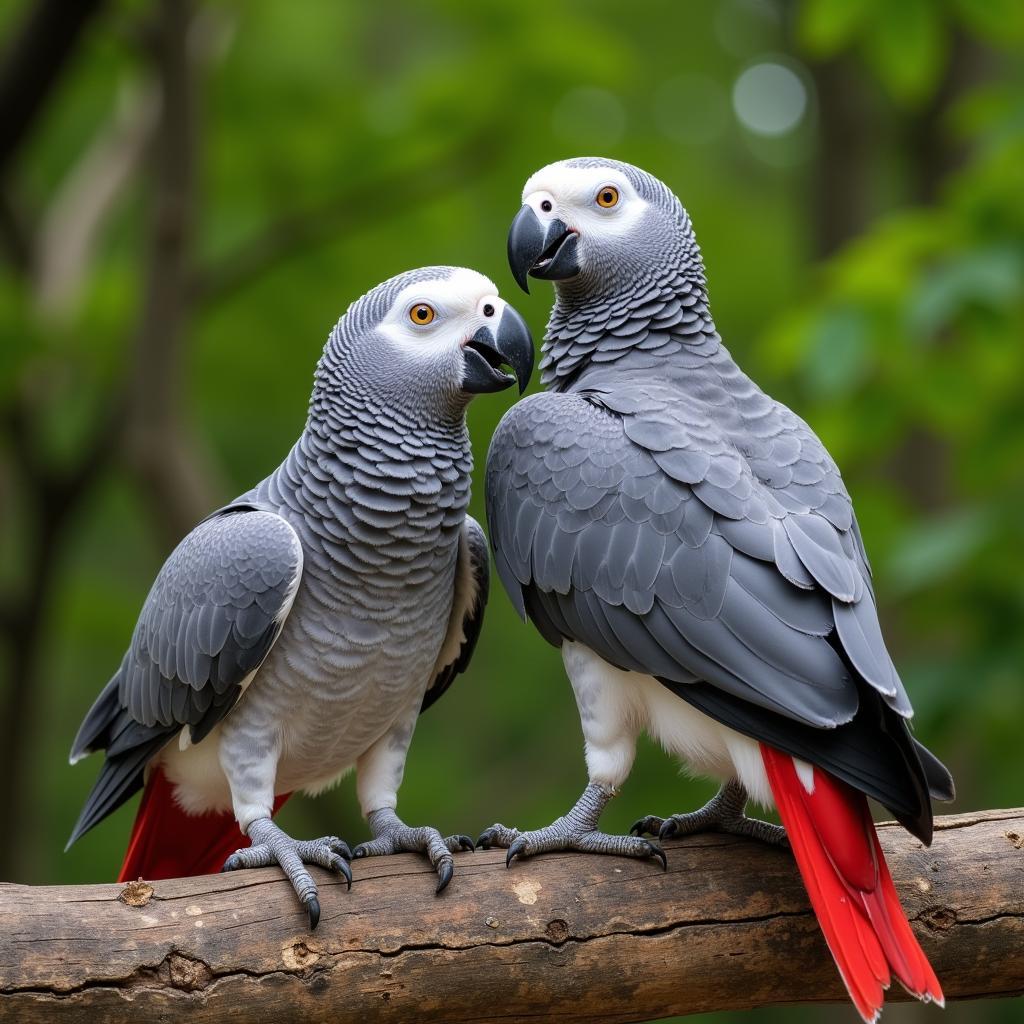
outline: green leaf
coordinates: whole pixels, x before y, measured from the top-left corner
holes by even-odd
[[[895,548],[888,565],[888,576],[893,590],[904,593],[925,588],[962,567],[981,546],[988,537],[992,523],[989,515],[977,509],[962,509],[927,523],[915,525],[907,531]]]
[[[908,312],[909,325],[914,333],[926,338],[933,337],[970,303],[998,310],[1019,301],[1022,293],[1022,275],[1024,271],[1020,252],[1008,245],[969,251],[927,274],[913,297]]]
[[[886,88],[897,102],[907,106],[918,106],[934,92],[948,51],[948,32],[941,6],[926,0],[899,0],[879,8],[865,37],[866,56]]]
[[[799,9],[797,31],[800,42],[809,54],[820,57],[832,56],[849,45],[870,15],[874,5],[871,0],[806,0]]]
[[[1024,41],[1024,6],[1017,0],[954,0],[958,15],[969,28],[988,42],[1004,49],[1019,47]]]
[[[811,345],[805,368],[809,385],[824,398],[835,397],[849,392],[863,380],[869,365],[868,325],[865,310],[852,306],[840,306],[823,313],[812,332]]]

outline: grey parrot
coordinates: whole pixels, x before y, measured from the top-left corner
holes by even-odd
[[[892,973],[918,998],[942,1002],[942,991],[899,906],[868,812],[867,796],[880,802],[926,844],[933,833],[930,797],[952,799],[951,775],[910,733],[911,705],[881,636],[869,565],[849,495],[829,454],[804,420],[763,392],[734,362],[716,331],[708,302],[704,267],[689,217],[669,188],[643,170],[611,160],[584,158],[552,164],[529,178],[507,242],[512,271],[525,289],[528,275],[555,282],[555,302],[543,344],[542,379],[548,391],[521,401],[504,416],[491,442],[486,471],[487,517],[499,575],[517,610],[561,651],[581,717],[589,783],[575,807],[548,827],[524,833],[497,823],[482,834],[479,845],[508,847],[508,860],[544,851],[571,849],[645,857],[666,855],[642,835],[675,836],[713,828],[784,844],[787,835],[823,932],[857,1008],[867,1021],[875,1018]],[[629,775],[642,729],[699,773],[722,781],[718,795],[699,811],[641,818],[627,837],[599,832],[599,814]],[[777,808],[786,829],[744,816],[747,798]]]
[[[467,513],[472,455],[464,415],[472,396],[528,383],[534,361],[529,329],[491,281],[470,270],[437,266],[395,276],[353,303],[331,332],[318,365],[305,428],[281,465],[262,482],[200,523],[170,555],[149,592],[122,663],[86,716],[72,748],[71,762],[104,748],[106,759],[70,838],[69,845],[145,785],[121,879],[157,878],[277,864],[285,871],[315,928],[320,914],[317,888],[305,864],[338,870],[351,882],[348,846],[336,836],[296,842],[272,821],[273,812],[293,790],[318,794],[355,766],[358,798],[374,838],[354,849],[357,856],[421,850],[438,870],[440,892],[453,874],[453,850],[473,847],[467,836],[442,837],[434,827],[409,828],[396,814],[397,794],[416,720],[466,667],[479,634],[488,590],[489,559],[482,529]]]

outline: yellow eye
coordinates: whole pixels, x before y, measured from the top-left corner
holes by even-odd
[[[603,208],[611,208],[617,205],[620,197],[618,189],[611,185],[606,185],[601,188],[597,194],[596,199],[597,204]]]
[[[435,318],[435,311],[433,307],[425,303],[417,303],[409,309],[409,318],[414,324],[421,325],[425,325],[431,323]]]

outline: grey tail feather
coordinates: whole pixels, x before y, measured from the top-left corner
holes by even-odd
[[[955,784],[950,772],[934,754],[918,741],[914,739],[916,750],[924,770],[931,797],[939,801],[950,802],[955,799]]]
[[[70,752],[70,762],[74,763],[94,751],[105,747],[109,739],[109,730],[111,725],[122,711],[118,694],[121,675],[120,670],[108,682],[89,710],[77,733]]]
[[[83,835],[120,806],[142,787],[144,780],[144,769],[149,760],[167,743],[168,735],[162,734],[151,738],[141,744],[105,761],[66,845],[65,851]]]

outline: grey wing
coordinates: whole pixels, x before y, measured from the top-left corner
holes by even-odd
[[[185,726],[192,742],[199,743],[230,710],[280,634],[302,574],[302,548],[295,530],[277,512],[246,503],[236,503],[214,513],[184,538],[162,567],[144,604],[123,662],[84,720],[71,750],[72,763],[94,750],[105,749],[106,761],[72,836],[72,842],[118,806],[140,786],[146,762]]]
[[[449,687],[457,675],[465,671],[473,654],[480,633],[489,592],[489,557],[486,537],[482,528],[472,517],[467,515],[461,536],[456,569],[454,598],[447,631],[435,667],[432,681],[425,693],[421,707],[421,713],[437,701]]]
[[[867,575],[849,524],[841,530],[823,512],[841,517],[840,502],[816,503],[810,491],[779,495],[755,476],[747,462],[681,394],[657,385],[632,385],[597,391],[533,396],[504,417],[493,439],[487,466],[488,523],[498,571],[520,613],[529,615],[549,641],[579,640],[615,666],[655,676],[683,698],[738,729],[789,750],[800,741],[800,754],[858,785],[907,817],[921,810],[919,787],[902,799],[904,765],[893,767],[898,783],[879,777],[879,757],[862,747],[878,742],[858,732],[850,751],[840,746],[859,710],[877,705],[901,738],[911,707],[880,636]],[[897,741],[896,761],[911,740]],[[767,735],[757,735],[762,722],[772,724]]]

